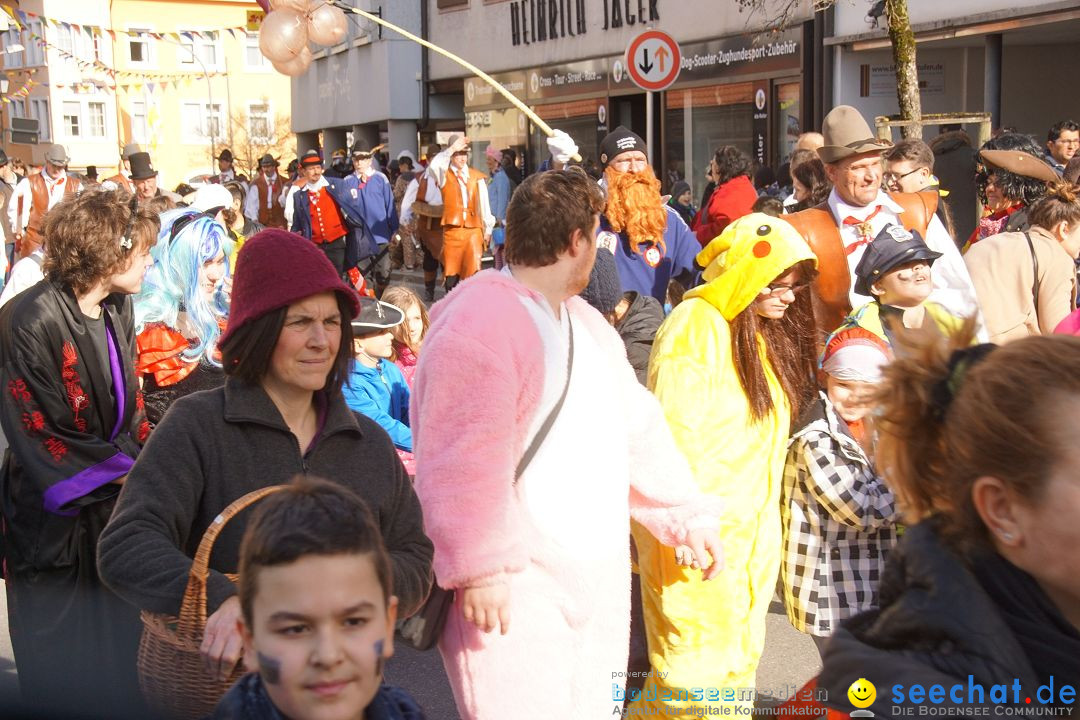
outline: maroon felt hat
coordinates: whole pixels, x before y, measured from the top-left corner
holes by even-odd
[[[237,256],[237,271],[234,276],[229,317],[227,327],[218,344],[224,345],[234,332],[248,323],[270,312],[322,292],[333,291],[344,295],[350,303],[351,317],[342,319],[347,322],[360,313],[358,293],[341,280],[331,262],[313,242],[297,234],[280,229],[271,228],[260,231],[246,241]]]

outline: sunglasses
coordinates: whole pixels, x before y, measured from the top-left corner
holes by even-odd
[[[138,215],[138,199],[136,195],[132,195],[129,204],[129,220],[126,229],[119,242],[119,246],[125,250],[129,250],[133,247],[132,234],[135,222]]]

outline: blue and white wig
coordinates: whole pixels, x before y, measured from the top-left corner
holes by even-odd
[[[177,315],[182,311],[187,313],[188,323],[197,335],[181,356],[187,361],[205,360],[218,368],[222,365],[213,357],[220,334],[219,320],[228,316],[228,301],[220,285],[210,299],[199,288],[199,271],[205,263],[223,253],[225,258],[225,278],[232,274],[228,264],[234,243],[224,226],[212,218],[189,208],[179,208],[161,213],[161,227],[157,243],[151,252],[154,263],[145,276],[141,290],[134,298],[135,324],[136,333],[140,333],[148,324],[160,322],[173,329],[178,329]]]

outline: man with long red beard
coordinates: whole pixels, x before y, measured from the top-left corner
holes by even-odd
[[[648,162],[644,139],[620,125],[604,138],[600,145],[600,162],[604,170],[603,182],[607,191],[606,207],[601,222],[598,244],[614,252],[623,292],[634,291],[655,297],[661,304],[665,302],[669,281],[675,279],[688,288],[693,282],[695,271],[695,256],[701,248],[694,235],[675,210],[667,206],[660,194],[660,184]]]

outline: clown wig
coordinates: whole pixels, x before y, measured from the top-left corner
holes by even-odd
[[[211,217],[188,208],[183,208],[162,213],[158,241],[152,252],[154,263],[147,273],[141,289],[134,299],[136,333],[141,333],[148,324],[159,322],[177,330],[178,313],[187,312],[188,323],[196,334],[183,354],[185,361],[204,360],[216,366],[221,366],[214,356],[222,322],[229,312],[227,298],[219,286],[210,298],[200,289],[199,272],[204,264],[224,254],[226,265],[226,276],[231,273],[228,262],[234,244],[223,225]]]

